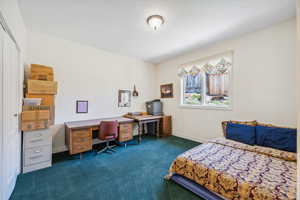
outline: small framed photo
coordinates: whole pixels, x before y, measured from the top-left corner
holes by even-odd
[[[76,103],[76,113],[88,113],[88,101],[84,100],[77,100]]]
[[[165,84],[160,86],[161,98],[173,98],[173,84],[171,83],[169,84]]]
[[[131,105],[131,91],[129,90],[119,90],[118,93],[118,107],[130,107]]]

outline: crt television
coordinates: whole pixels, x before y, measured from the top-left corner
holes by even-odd
[[[160,115],[164,114],[162,112],[162,102],[158,99],[156,100],[146,102],[146,105],[147,113],[151,115]]]

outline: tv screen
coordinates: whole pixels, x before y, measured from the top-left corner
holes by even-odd
[[[152,100],[154,101],[150,101],[146,103],[147,113],[151,115],[162,115],[162,102],[159,100]]]

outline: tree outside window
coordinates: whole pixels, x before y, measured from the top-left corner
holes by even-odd
[[[182,68],[178,75],[181,77],[182,87],[182,94],[181,105],[191,107],[224,108],[230,108],[231,104],[230,87],[230,76],[232,64],[232,54],[225,54],[212,59],[207,59],[201,62]]]

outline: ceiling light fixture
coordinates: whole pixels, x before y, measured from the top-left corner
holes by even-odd
[[[162,16],[158,15],[152,15],[148,17],[146,21],[148,25],[154,29],[155,30],[156,30],[161,27],[164,23],[164,20]]]

